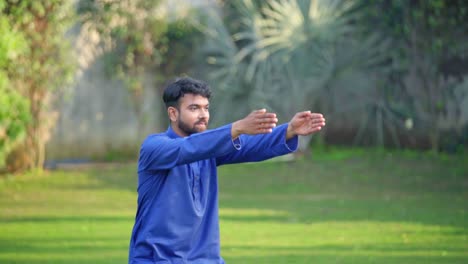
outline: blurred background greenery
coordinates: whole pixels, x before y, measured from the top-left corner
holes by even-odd
[[[220,174],[223,253],[231,263],[407,263],[466,263],[468,258],[467,205],[468,191],[468,1],[459,0],[166,0],[0,0],[0,223],[0,263],[124,263],[135,207],[135,164],[140,143],[147,134],[163,131],[169,125],[160,97],[165,84],[178,76],[190,76],[207,81],[214,91],[211,107],[212,128],[239,119],[254,109],[265,107],[278,114],[280,122],[287,122],[295,112],[308,109],[323,113],[327,120],[327,128],[312,137],[301,137],[299,151],[292,162],[223,167]],[[81,163],[122,162],[114,167],[78,168]]]
[[[0,78],[1,96],[0,165],[10,171],[42,167],[46,160],[75,159],[104,159],[116,152],[135,159],[139,143],[146,134],[166,129],[167,121],[160,99],[164,84],[178,76],[188,75],[208,81],[214,90],[213,109],[213,127],[241,118],[254,108],[265,107],[279,115],[281,122],[286,122],[295,112],[307,109],[325,114],[328,121],[327,128],[314,138],[300,138],[303,153],[310,145],[345,145],[426,150],[456,154],[466,152],[468,141],[468,68],[467,49],[468,14],[466,1],[388,1],[384,0],[322,1],[295,0],[269,1],[242,0],[234,1],[90,1],[13,1],[1,0],[0,5],[1,15]]]

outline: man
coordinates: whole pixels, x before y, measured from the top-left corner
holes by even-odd
[[[220,245],[218,215],[217,166],[226,164],[259,161],[293,152],[297,149],[298,135],[307,135],[319,131],[325,124],[325,120],[321,114],[313,114],[308,111],[297,113],[289,123],[275,127],[278,121],[274,113],[270,113],[263,109],[254,111],[244,118],[235,122],[216,129],[207,130],[209,119],[209,101],[211,93],[207,84],[190,78],[182,78],[172,83],[165,89],[163,97],[171,124],[166,132],[151,135],[142,143],[138,165],[138,207],[130,244],[129,264],[170,263],[178,264],[185,263],[198,264],[225,263],[220,255]]]

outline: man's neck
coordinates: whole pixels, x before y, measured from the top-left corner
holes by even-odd
[[[171,128],[178,136],[183,137],[187,137],[188,135],[181,130],[180,129],[178,126],[173,123],[171,123]]]

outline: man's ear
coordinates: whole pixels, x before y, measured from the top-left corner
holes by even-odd
[[[179,115],[177,108],[171,106],[167,108],[169,118],[171,121],[172,122],[176,122],[178,118],[178,113]]]

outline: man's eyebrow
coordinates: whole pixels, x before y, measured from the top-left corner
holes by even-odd
[[[192,106],[199,107],[207,107],[210,105],[208,104],[204,105],[198,104],[191,104],[187,106],[190,107],[194,107]]]

